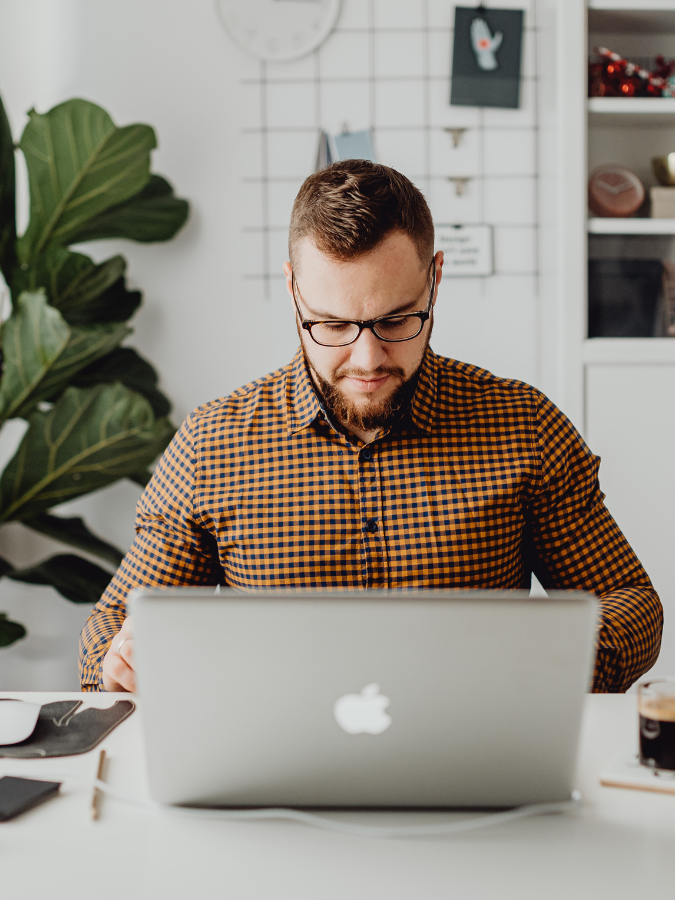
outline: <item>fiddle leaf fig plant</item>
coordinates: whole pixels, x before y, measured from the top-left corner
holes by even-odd
[[[0,271],[8,288],[9,309],[0,312],[0,430],[10,418],[27,422],[22,440],[0,474],[0,576],[35,585],[50,585],[71,602],[95,604],[123,556],[122,551],[92,532],[80,517],[66,517],[54,511],[59,505],[126,478],[146,485],[151,465],[166,447],[175,430],[168,417],[172,405],[159,390],[156,370],[132,348],[121,344],[133,332],[127,323],[141,304],[141,292],[126,288],[126,260],[118,254],[98,264],[71,245],[113,237],[151,243],[171,239],[188,219],[188,202],[174,196],[170,183],[150,171],[150,153],[156,146],[154,129],[141,123],[118,128],[104,109],[83,99],[69,100],[40,115],[33,109],[17,148],[0,99]],[[2,555],[2,525],[13,521],[86,554],[62,553],[22,569]],[[15,152],[23,153],[28,174],[30,201],[29,225],[20,237],[16,233]],[[25,628],[0,611],[0,649],[25,636]]]

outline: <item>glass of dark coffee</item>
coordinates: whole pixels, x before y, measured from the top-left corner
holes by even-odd
[[[640,763],[658,770],[675,771],[675,679],[646,682],[638,686],[638,703],[640,734]]]

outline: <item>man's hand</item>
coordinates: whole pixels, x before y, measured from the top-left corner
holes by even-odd
[[[133,646],[131,617],[127,617],[120,630],[114,637],[103,662],[103,682],[105,690],[113,692],[125,691],[130,692],[135,692],[135,676],[133,668]]]

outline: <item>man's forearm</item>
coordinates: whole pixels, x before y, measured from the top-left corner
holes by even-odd
[[[655,663],[660,650],[663,616],[660,600],[652,587],[627,587],[599,596],[601,608],[601,619],[593,687],[594,692],[620,693],[624,691]]]
[[[171,530],[155,520],[152,528],[140,528],[136,538],[121,563],[101,599],[94,608],[82,632],[80,640],[80,678],[82,689],[90,691],[104,690],[101,674],[101,666],[113,637],[120,630],[127,614],[126,598],[135,587],[164,587],[176,585],[214,585],[220,583],[221,577],[216,551],[215,558],[208,556],[197,546],[181,536],[177,537]]]
[[[103,661],[114,635],[119,631],[123,623],[126,614],[120,609],[112,609],[106,610],[95,607],[86,624],[80,636],[79,659],[81,691],[104,691],[101,669]]]

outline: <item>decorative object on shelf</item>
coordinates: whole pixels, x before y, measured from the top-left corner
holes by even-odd
[[[444,130],[451,136],[452,146],[454,149],[458,148],[465,133],[468,129],[465,127],[445,127]]]
[[[599,46],[594,48],[594,52],[601,61],[589,61],[589,97],[675,97],[675,60],[667,61],[660,55],[656,57],[651,71],[623,58],[618,54],[604,47]]]
[[[675,59],[667,61],[662,55],[655,56],[655,66],[652,72],[653,77],[661,77],[667,82],[663,89],[663,97],[675,97]]]
[[[456,197],[463,196],[466,192],[468,184],[472,179],[468,176],[448,176],[448,180],[454,184]]]
[[[493,230],[491,225],[442,225],[436,225],[435,231],[437,248],[445,252],[444,277],[490,276],[494,273],[493,241]]]
[[[675,187],[652,187],[650,190],[650,217],[654,219],[675,219]]]
[[[675,186],[675,153],[669,153],[668,155],[652,158],[652,167],[655,175],[660,184],[664,186]]]
[[[645,189],[640,179],[630,170],[622,166],[611,164],[605,164],[595,168],[590,176],[588,189],[589,207],[596,216],[605,217],[630,217],[634,215],[645,200]]]
[[[276,0],[216,0],[218,12],[223,26],[237,44],[254,55],[267,61],[278,62],[288,61],[307,55],[322,44],[334,28],[340,11],[340,0],[297,0],[293,2],[280,2]]]
[[[664,259],[662,273],[662,294],[661,298],[662,318],[662,327],[661,329],[663,336],[675,337],[675,263]]]
[[[455,7],[451,93],[450,105],[488,107],[519,108],[522,36],[524,16],[523,10],[487,9],[481,3],[478,7]]]
[[[657,316],[663,266],[661,259],[590,259],[589,263],[588,332],[589,337],[654,337],[658,330]]]
[[[362,130],[351,133],[346,125],[340,134],[332,135],[322,130],[319,137],[319,145],[317,154],[316,171],[320,170],[333,162],[349,159],[364,159],[376,162],[371,130]]]
[[[157,146],[154,130],[144,123],[117,127],[103,108],[80,98],[61,103],[42,115],[32,110],[17,149],[0,101],[0,269],[11,294],[11,313],[2,324],[1,345],[3,366],[0,379],[0,429],[12,418],[28,424],[15,454],[0,473],[0,524],[14,522],[99,559],[113,569],[121,562],[123,552],[91,532],[81,518],[52,515],[51,508],[126,478],[145,486],[151,475],[149,468],[171,440],[175,428],[168,419],[171,403],[157,388],[157,373],[133,348],[119,346],[133,330],[126,325],[141,303],[141,292],[128,290],[125,280],[126,261],[120,254],[99,263],[69,247],[86,241],[117,238],[146,242],[168,241],[184,226],[188,213],[187,201],[176,198],[168,181],[150,172],[150,152]],[[0,574],[16,581],[54,587],[65,599],[90,605],[98,601],[113,573],[82,556],[62,553],[28,567],[17,567],[0,556]],[[15,209],[15,149],[22,151],[28,174],[30,217],[24,235],[17,237]],[[7,646],[26,634],[23,627],[0,614],[0,647]]]

